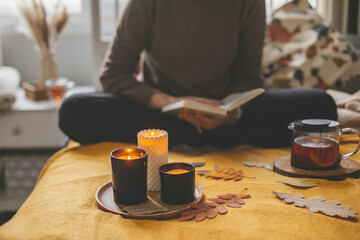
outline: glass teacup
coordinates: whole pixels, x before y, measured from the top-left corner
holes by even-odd
[[[50,97],[56,101],[62,100],[65,94],[68,89],[73,87],[74,86],[74,82],[70,81],[66,78],[56,78],[54,79],[50,79],[46,80],[45,84],[48,90]]]

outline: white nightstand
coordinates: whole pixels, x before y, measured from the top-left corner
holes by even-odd
[[[58,127],[58,113],[61,103],[50,100],[42,101],[32,101],[26,98],[23,89],[19,89],[16,95],[16,100],[12,107],[12,110],[4,113],[0,113],[0,149],[27,149],[35,148],[39,149],[52,148],[60,148],[65,136]],[[82,86],[71,89],[67,92],[66,96],[76,93],[90,92],[94,92],[95,88],[91,86]]]
[[[61,103],[57,103],[51,100],[43,101],[33,101],[26,99],[23,89],[19,89],[16,95],[16,100],[10,112],[0,113],[0,212],[15,212],[20,207],[32,190],[34,186],[39,173],[43,165],[51,155],[61,147],[65,136],[58,127],[58,113]],[[88,86],[86,87],[76,87],[68,91],[65,97],[75,93],[79,93],[94,92],[96,88]]]

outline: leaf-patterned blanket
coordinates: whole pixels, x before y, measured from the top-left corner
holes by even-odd
[[[354,83],[360,81],[360,59],[355,49],[345,38],[342,34],[330,26],[310,5],[306,0],[295,0],[286,4],[271,14],[268,19],[268,25],[263,53],[262,70],[266,86],[271,89],[286,87],[309,87],[323,89],[339,89]]]

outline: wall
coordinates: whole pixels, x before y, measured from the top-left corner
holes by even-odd
[[[67,33],[60,36],[58,44],[57,57],[60,76],[69,78],[71,80],[75,81],[77,85],[93,85],[94,83],[95,77],[93,73],[98,71],[93,69],[93,58],[92,37],[91,33],[86,33]],[[18,69],[21,75],[22,81],[37,81],[37,76],[39,56],[35,50],[32,41],[24,36],[23,34],[14,32],[9,32],[1,35],[2,53],[3,65],[10,66]]]

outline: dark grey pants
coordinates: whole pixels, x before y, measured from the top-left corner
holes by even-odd
[[[240,119],[233,125],[220,127],[200,134],[194,126],[173,116],[146,109],[130,99],[122,96],[103,92],[74,95],[65,100],[60,110],[59,125],[62,130],[70,139],[86,144],[107,141],[115,141],[137,143],[137,132],[145,129],[163,129],[169,133],[169,147],[182,143],[194,146],[211,145],[222,148],[227,148],[242,144],[248,144],[261,147],[286,147],[291,145],[291,132],[287,127],[293,120],[313,118],[320,118],[337,120],[336,106],[332,98],[323,91],[311,89],[284,89],[280,90],[268,91],[251,101],[243,107]]]

